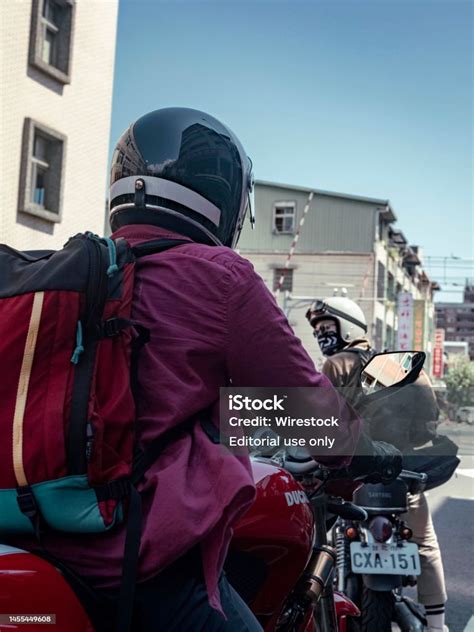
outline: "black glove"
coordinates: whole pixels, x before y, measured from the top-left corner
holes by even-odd
[[[355,454],[348,469],[349,475],[353,478],[364,477],[364,482],[371,483],[382,483],[386,484],[396,479],[402,470],[402,455],[400,451],[392,445],[381,441],[373,441],[362,431]]]

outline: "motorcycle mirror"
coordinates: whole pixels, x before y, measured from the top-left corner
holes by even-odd
[[[361,380],[363,391],[367,394],[375,392],[387,387],[401,384],[411,382],[411,377],[416,378],[421,370],[426,356],[423,352],[417,351],[395,351],[375,354],[364,366],[361,373]]]

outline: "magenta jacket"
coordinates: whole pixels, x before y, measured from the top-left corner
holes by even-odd
[[[232,386],[325,386],[335,394],[327,378],[319,374],[262,280],[249,262],[227,247],[212,247],[191,242],[142,259],[138,263],[132,317],[150,329],[151,339],[141,352],[138,369],[138,433],[143,446],[169,428],[180,424],[217,401],[220,387],[232,382]],[[211,606],[220,609],[217,584],[235,523],[251,505],[255,492],[248,458],[234,455],[211,442],[200,426],[196,427],[168,448],[149,471],[141,487],[144,507],[144,524],[140,552],[139,581],[149,579],[196,544],[200,543],[205,577]],[[118,587],[120,582],[125,528],[107,534],[82,536],[56,535],[45,538],[45,547],[99,587]],[[121,228],[114,236],[124,237],[132,244],[159,238],[183,238],[177,235],[146,224]],[[340,441],[347,445],[346,454],[351,454],[359,432],[359,419],[349,414],[342,427]]]

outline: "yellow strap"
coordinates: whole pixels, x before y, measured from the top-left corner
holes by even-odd
[[[29,383],[41,317],[44,296],[44,292],[37,292],[34,296],[32,309],[28,331],[26,339],[22,363],[19,379],[17,393],[13,423],[13,462],[15,477],[19,486],[23,486],[28,484],[23,465],[23,426]]]

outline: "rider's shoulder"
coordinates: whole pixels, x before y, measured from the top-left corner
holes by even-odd
[[[210,246],[203,244],[194,244],[186,251],[194,257],[203,259],[238,275],[251,275],[255,274],[253,265],[249,260],[242,257],[239,253],[232,249],[224,246]]]

